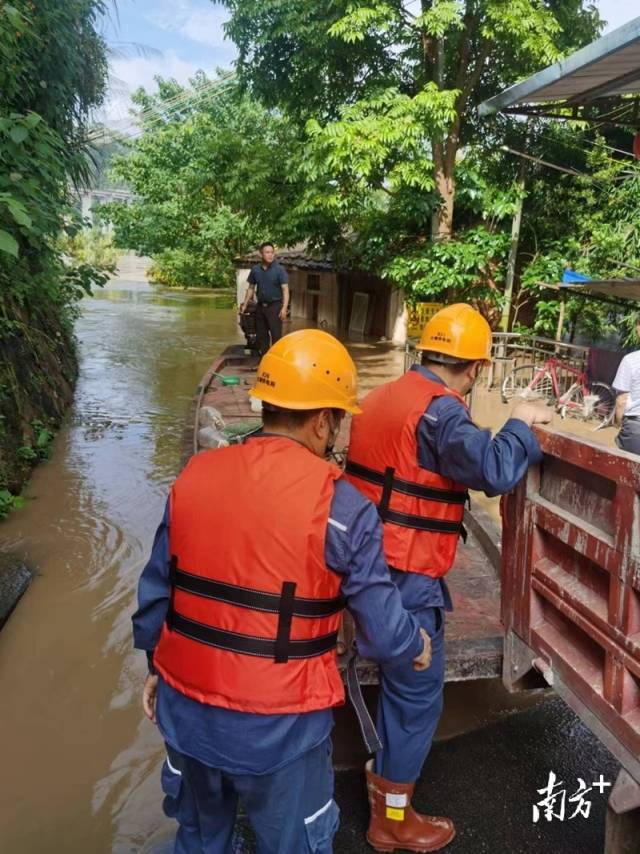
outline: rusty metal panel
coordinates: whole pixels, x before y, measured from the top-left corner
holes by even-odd
[[[516,635],[524,645],[511,644],[512,650],[530,650],[537,666],[551,683],[555,678],[573,692],[583,708],[612,734],[622,754],[640,755],[640,458],[561,433],[540,429],[538,434],[545,459],[504,503],[502,616],[507,636]],[[514,684],[514,673],[522,671],[523,663],[505,661],[505,672]]]

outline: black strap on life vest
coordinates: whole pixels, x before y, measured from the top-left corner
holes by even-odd
[[[393,488],[394,476],[394,471],[393,467],[386,467],[383,477],[381,497],[378,506],[378,511],[381,519],[386,520],[387,518],[389,505]]]
[[[295,597],[296,584],[292,582],[283,582],[278,618],[277,637],[276,635],[274,658],[276,663],[286,663],[289,657],[289,648]]]
[[[395,476],[395,470],[389,466],[383,473],[354,462],[348,460],[344,472],[360,479],[382,486],[384,490],[389,478],[388,472],[391,472],[391,489],[396,492],[423,499],[444,503],[459,505],[464,505],[468,498],[468,493],[464,491],[440,489],[435,487],[430,487],[405,480]]]
[[[461,534],[463,529],[462,522],[454,522],[431,518],[427,518],[411,514],[407,514],[392,510],[387,509],[381,518],[385,522],[408,528],[435,533],[452,534]]]
[[[274,594],[252,589],[194,575],[178,568],[175,555],[171,560],[176,563],[171,576],[172,586],[195,595],[254,610],[277,614],[281,613],[284,589],[290,582],[285,582],[282,594]],[[328,599],[310,599],[292,596],[292,616],[313,619],[327,617],[337,613],[345,607],[343,597]],[[287,600],[289,595],[287,586]]]
[[[168,615],[172,615],[174,611],[175,589],[175,577],[177,573],[177,556],[172,555],[170,559],[169,571],[170,585],[170,593],[168,611]]]
[[[171,593],[167,619],[168,628],[194,640],[229,651],[262,657],[273,658],[275,663],[285,663],[290,659],[301,659],[323,655],[337,646],[337,632],[305,640],[290,640],[293,617],[318,618],[330,616],[342,610],[345,604],[341,596],[331,599],[308,599],[295,596],[296,584],[292,582],[284,582],[279,595],[216,581],[197,576],[178,568],[178,558],[172,555],[170,566]],[[175,610],[174,592],[177,588],[194,595],[249,609],[278,614],[278,626],[275,638],[258,637],[232,632],[198,622],[186,617]]]
[[[412,496],[460,506],[467,501],[469,494],[465,491],[443,490],[409,482],[396,477],[394,468],[386,467],[384,474],[356,463],[347,462],[345,471],[353,476],[382,486],[382,492],[378,507],[379,516],[383,522],[427,532],[462,535],[466,542],[466,532],[462,523],[404,513],[390,509],[389,504],[392,492],[395,491]]]
[[[276,660],[276,648],[277,640],[266,638],[260,638],[228,631],[194,621],[175,612],[171,616],[170,626],[171,630],[197,641],[211,646],[242,654],[267,658]],[[287,659],[304,659],[322,655],[336,648],[338,631],[308,640],[289,640],[287,646]]]

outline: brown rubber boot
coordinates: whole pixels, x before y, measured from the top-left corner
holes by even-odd
[[[415,812],[410,803],[415,784],[402,784],[394,783],[373,773],[373,760],[369,760],[365,768],[371,816],[366,840],[378,852],[393,852],[397,850],[425,853],[438,851],[450,843],[455,835],[455,828],[451,819],[423,815]]]

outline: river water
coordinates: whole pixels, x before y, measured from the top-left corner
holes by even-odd
[[[2,768],[0,783],[0,853],[5,854],[92,854],[149,851],[172,834],[173,824],[162,816],[159,770],[163,755],[161,739],[141,713],[140,694],[146,670],[145,656],[132,650],[130,617],[135,608],[135,587],[163,510],[167,490],[180,467],[186,411],[198,381],[213,358],[224,346],[241,340],[234,310],[217,297],[156,291],[144,281],[115,280],[85,303],[77,326],[81,369],[74,406],[67,425],[56,438],[52,460],[37,468],[27,489],[28,504],[0,525],[1,550],[23,555],[37,576],[0,635],[0,721]],[[505,710],[506,702],[494,684],[482,683],[471,699],[467,688],[452,686],[447,706],[445,736],[477,726]],[[402,372],[402,352],[365,343],[351,343],[365,390]]]

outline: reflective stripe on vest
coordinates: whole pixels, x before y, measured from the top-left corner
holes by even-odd
[[[260,714],[302,713],[339,705],[344,701],[344,687],[337,668],[335,647],[343,602],[340,597],[340,577],[325,565],[324,545],[335,480],[342,475],[338,468],[313,455],[300,444],[276,435],[251,438],[246,444],[201,453],[193,457],[172,488],[169,525],[172,585],[169,612],[154,654],[154,665],[164,680],[175,689],[198,702]]]
[[[409,372],[398,380],[381,387],[370,393],[362,403],[363,413],[354,417],[345,474],[353,484],[377,505],[380,517],[384,524],[384,549],[388,564],[394,568],[438,577],[446,573],[453,563],[458,537],[466,535],[462,521],[468,494],[464,487],[434,472],[429,472],[418,466],[416,433],[419,421],[435,397],[451,394],[465,404],[459,395],[415,372]]]

